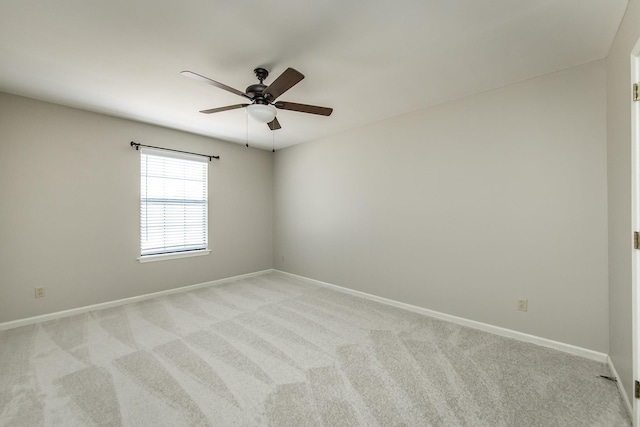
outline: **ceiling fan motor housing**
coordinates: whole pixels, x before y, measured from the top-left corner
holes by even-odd
[[[267,104],[269,103],[264,99],[263,92],[267,86],[261,83],[259,84],[255,84],[251,85],[246,88],[246,94],[250,96],[256,103]]]

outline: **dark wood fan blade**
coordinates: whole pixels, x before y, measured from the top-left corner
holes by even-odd
[[[237,105],[232,105],[228,106],[215,108],[211,109],[203,110],[199,111],[202,113],[208,114],[220,112],[230,110],[247,107],[250,104],[235,104]]]
[[[189,71],[182,71],[181,74],[194,79],[214,86],[227,91],[243,97],[251,99],[247,94],[243,92],[223,84],[193,72]]]
[[[281,109],[301,112],[320,115],[327,116],[331,115],[333,110],[332,108],[323,107],[310,105],[287,102],[282,101],[274,104],[276,108]]]
[[[269,100],[272,101],[288,90],[303,79],[304,79],[304,75],[298,71],[292,68],[287,68],[282,74],[263,91],[263,96],[268,97]]]
[[[274,118],[273,122],[267,123],[268,126],[272,131],[275,130],[281,129],[281,127],[277,119],[278,118]]]

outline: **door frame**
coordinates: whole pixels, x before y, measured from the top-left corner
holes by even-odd
[[[634,244],[632,243],[632,318],[633,377],[631,395],[627,396],[632,406],[632,418],[634,426],[640,427],[640,410],[639,401],[634,397],[635,381],[640,379],[640,270],[640,250],[634,249]],[[631,168],[632,194],[631,198],[632,210],[632,232],[640,231],[640,102],[634,101],[630,95],[631,113]],[[630,74],[631,80],[629,88],[631,89],[635,83],[640,83],[640,38],[636,43],[630,55]]]

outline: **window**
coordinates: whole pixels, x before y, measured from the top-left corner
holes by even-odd
[[[141,152],[141,195],[140,200],[141,262],[188,256],[208,254],[207,224],[208,208],[208,161],[201,157],[178,153],[172,153],[142,147]]]

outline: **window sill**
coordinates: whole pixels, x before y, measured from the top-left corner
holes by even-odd
[[[156,255],[147,255],[137,258],[140,263],[144,263],[174,259],[193,257],[200,256],[208,255],[212,250],[207,249],[205,250],[191,251],[187,252],[177,253],[162,254]]]

